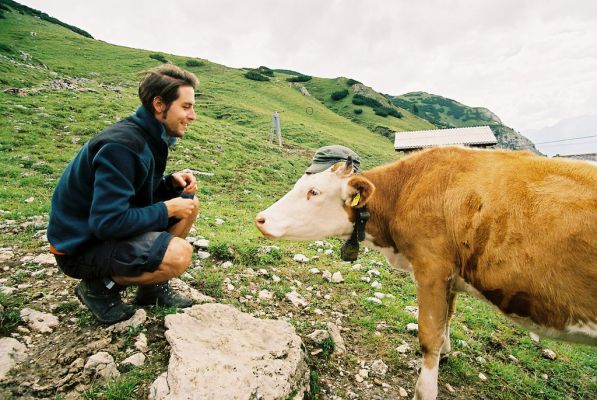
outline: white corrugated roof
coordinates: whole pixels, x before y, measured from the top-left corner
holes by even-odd
[[[395,132],[395,149],[397,150],[437,146],[454,145],[496,144],[497,140],[489,126],[479,126],[475,127],[471,127],[440,129],[420,131]]]

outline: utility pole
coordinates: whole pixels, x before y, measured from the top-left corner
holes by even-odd
[[[272,125],[272,130],[271,128],[269,139],[270,139],[270,143],[273,143],[274,135],[275,134],[277,135],[278,141],[279,146],[282,147],[282,143],[281,128],[280,124],[279,115],[277,111],[276,110],[273,114]]]

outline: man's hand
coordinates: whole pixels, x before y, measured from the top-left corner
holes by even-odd
[[[183,193],[190,194],[194,194],[197,189],[197,183],[196,179],[190,170],[185,170],[171,174],[173,187],[178,188],[184,188]]]
[[[193,199],[189,199],[180,197],[175,198],[171,199],[164,202],[166,206],[168,213],[168,217],[175,217],[181,219],[185,219],[191,216],[192,214],[197,212],[197,208]]]

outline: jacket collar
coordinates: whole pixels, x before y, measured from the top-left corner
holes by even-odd
[[[166,135],[166,131],[164,125],[155,118],[153,114],[146,109],[142,104],[131,117],[132,121],[140,126],[153,138],[157,140],[161,140],[165,142],[169,147],[176,142],[176,138],[169,137]]]

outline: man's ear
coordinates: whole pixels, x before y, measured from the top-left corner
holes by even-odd
[[[375,187],[371,181],[361,175],[357,175],[349,179],[348,183],[349,193],[349,197],[346,202],[348,206],[353,207],[359,208],[365,206],[372,196],[375,191]]]
[[[152,104],[155,111],[159,116],[164,110],[165,108],[165,105],[161,97],[159,96],[157,96],[153,98]]]

